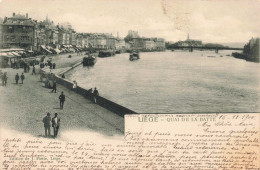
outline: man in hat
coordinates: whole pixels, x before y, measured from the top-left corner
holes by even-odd
[[[65,94],[64,96],[63,92],[62,90],[60,97],[59,95],[60,103],[60,109],[63,109],[63,107],[65,100]]]
[[[2,77],[2,85],[5,86],[6,86],[7,82],[7,77],[8,79],[7,74],[6,72],[5,72]]]
[[[47,135],[50,136],[50,131],[51,119],[50,114],[51,113],[47,112],[47,116],[44,117],[43,120],[45,131],[45,137],[47,137]]]
[[[25,78],[24,74],[22,72],[21,79],[23,85],[23,81]]]
[[[57,113],[55,113],[55,115],[52,119],[52,126],[54,130],[54,138],[56,138],[57,137],[60,124],[60,118],[59,118]]]
[[[93,93],[94,101],[94,103],[97,103],[97,100],[96,99],[99,94],[98,89],[97,91],[96,86]]]
[[[33,65],[32,75],[35,74],[36,76],[35,66]]]
[[[52,93],[55,92],[56,94],[56,81],[53,81],[53,90],[51,91]]]
[[[15,77],[16,84],[18,84],[19,78],[18,72]]]

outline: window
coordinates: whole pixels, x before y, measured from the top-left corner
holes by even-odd
[[[9,36],[5,36],[5,41],[9,41]]]
[[[14,27],[13,26],[9,26],[7,30],[8,33],[14,33]]]
[[[29,41],[30,40],[29,36],[21,36],[21,41]]]
[[[24,33],[28,33],[28,27],[24,26],[22,28],[22,32]]]
[[[15,36],[13,35],[11,36],[10,37],[10,41],[15,42]]]

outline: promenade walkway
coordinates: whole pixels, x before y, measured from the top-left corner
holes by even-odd
[[[0,86],[0,107],[1,125],[9,128],[36,136],[44,135],[44,130],[42,120],[46,113],[46,112],[50,112],[53,118],[54,113],[58,113],[61,118],[61,123],[60,132],[67,130],[86,130],[100,133],[106,135],[119,135],[124,133],[124,118],[121,117],[99,106],[70,90],[58,84],[57,85],[57,93],[51,93],[51,89],[44,88],[44,83],[39,81],[41,76],[37,75],[31,75],[31,73],[25,73],[25,77],[24,84],[15,84],[14,76],[17,72],[20,76],[24,69],[13,69],[9,68],[1,70],[8,73],[8,83],[6,87]],[[76,57],[74,62],[65,59],[61,62],[63,56],[59,56],[59,58],[54,59],[58,64],[58,69],[63,66],[68,67],[76,63]],[[63,110],[59,110],[59,95],[62,90],[66,96],[66,99]],[[40,67],[36,66],[36,71],[38,71]],[[63,57],[68,57],[64,55]]]

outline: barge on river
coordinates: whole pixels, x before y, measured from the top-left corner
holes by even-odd
[[[113,56],[115,55],[115,51],[111,50],[101,50],[103,51],[99,51],[98,57],[102,57],[101,58]]]
[[[87,56],[83,58],[83,63],[82,61],[83,65],[84,66],[92,66],[96,63],[97,59],[96,56],[92,55],[88,55],[90,56]]]
[[[129,60],[132,61],[140,59],[139,53],[137,52],[132,52],[130,55]]]

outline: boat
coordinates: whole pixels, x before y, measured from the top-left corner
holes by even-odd
[[[129,61],[130,60],[131,61],[140,59],[139,53],[137,52],[134,52],[130,53]]]
[[[87,56],[83,58],[83,63],[82,61],[83,65],[84,66],[92,66],[96,63],[97,59],[96,56],[92,55],[88,55],[90,56]]]
[[[113,56],[115,55],[115,52],[112,50],[107,50],[103,51],[99,51],[98,57],[102,57],[100,58]]]

